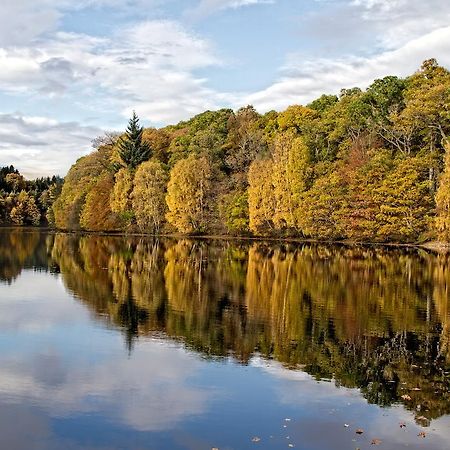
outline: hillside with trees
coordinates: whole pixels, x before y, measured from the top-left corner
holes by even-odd
[[[449,242],[450,235],[450,72],[431,59],[424,62],[417,72],[404,79],[392,76],[376,80],[365,90],[357,88],[343,89],[339,96],[324,95],[307,105],[292,105],[284,111],[259,114],[251,105],[235,111],[228,109],[204,112],[187,121],[157,129],[144,129],[134,114],[126,131],[123,135],[110,134],[95,141],[95,151],[77,161],[67,175],[60,195],[54,203],[49,214],[58,229],[95,231],[106,230],[152,233],[219,234],[311,238],[329,240],[346,239],[379,242],[422,242],[436,239]]]
[[[39,178],[34,180],[27,180],[12,166],[0,168],[0,224],[7,225],[24,226],[37,226],[45,224],[54,225],[52,204],[60,194],[63,182],[62,178],[56,176]]]

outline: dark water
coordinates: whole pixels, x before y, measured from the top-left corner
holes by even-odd
[[[450,449],[450,257],[420,250],[293,245],[214,241],[160,240],[94,236],[88,237],[2,230],[0,234],[0,449],[259,449],[349,450],[374,448],[391,449]]]

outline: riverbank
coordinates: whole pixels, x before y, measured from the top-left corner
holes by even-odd
[[[258,242],[285,243],[338,245],[347,246],[405,248],[420,248],[440,253],[446,253],[450,252],[450,243],[435,241],[430,241],[422,243],[379,242],[351,240],[352,239],[334,240],[325,240],[308,238],[292,237],[258,236],[235,236],[223,234],[194,234],[190,235],[178,233],[167,233],[155,234],[138,232],[112,231],[111,230],[105,231],[71,230],[56,229],[51,227],[22,227],[3,225],[0,229],[5,230],[40,231],[54,233],[62,233],[80,235],[94,235],[123,237],[146,238],[188,239],[207,240],[243,241]]]

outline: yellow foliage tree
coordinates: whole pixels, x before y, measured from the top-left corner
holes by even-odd
[[[25,224],[38,226],[40,222],[41,215],[34,198],[28,193],[23,190],[18,194],[16,205],[12,209],[10,213],[10,217],[13,223],[17,225],[25,225]]]
[[[250,230],[255,233],[261,233],[274,229],[273,220],[276,209],[276,202],[274,194],[274,188],[272,180],[273,162],[271,159],[261,159],[255,161],[250,165],[248,177],[249,184],[248,193],[249,215],[249,222]]]
[[[441,177],[439,187],[436,196],[437,214],[436,223],[436,227],[439,239],[440,239],[446,242],[450,242],[450,143],[446,142],[446,147],[445,166],[444,171]]]
[[[207,230],[211,208],[212,184],[213,172],[211,164],[207,157],[196,157],[192,155],[177,162],[171,172],[170,179],[168,185],[166,200],[168,208],[167,219],[170,223],[176,227],[178,231],[183,233],[202,232]]]
[[[167,208],[165,199],[167,179],[167,175],[161,163],[155,160],[151,160],[141,164],[138,168],[134,177],[132,197],[132,206],[135,213],[137,224],[142,231],[150,230],[155,233],[159,233]]]
[[[275,141],[273,156],[273,165],[272,178],[276,207],[274,212],[273,221],[277,229],[290,228],[292,229],[298,227],[298,216],[302,215],[301,208],[301,196],[308,186],[311,175],[311,170],[309,164],[309,151],[302,138],[296,136],[292,131],[279,136]]]
[[[61,194],[56,200],[53,205],[54,220],[57,228],[66,229],[78,229],[80,225],[79,222],[81,213],[85,203],[87,195],[92,188],[99,176],[104,173],[105,169],[109,164],[111,151],[106,147],[99,148],[99,150],[79,159],[71,168],[65,178]]]
[[[115,182],[110,199],[110,206],[112,211],[120,216],[127,221],[131,221],[132,215],[131,195],[133,187],[133,173],[127,168],[121,168],[115,175]]]

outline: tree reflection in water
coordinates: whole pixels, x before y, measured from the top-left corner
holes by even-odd
[[[123,330],[129,351],[140,336],[159,335],[178,340],[206,357],[232,356],[245,365],[254,354],[277,360],[289,369],[300,369],[320,379],[333,379],[337,385],[358,388],[369,402],[385,406],[400,402],[415,412],[417,421],[424,425],[430,420],[450,413],[450,327],[449,296],[450,277],[449,256],[416,249],[396,249],[298,244],[271,244],[234,241],[176,240],[172,239],[154,240],[102,236],[48,235],[29,235],[17,240],[12,233],[7,242],[2,239],[0,249],[2,280],[10,280],[20,272],[21,265],[30,264],[43,268],[60,268],[65,285],[75,296],[92,310],[98,319]]]

